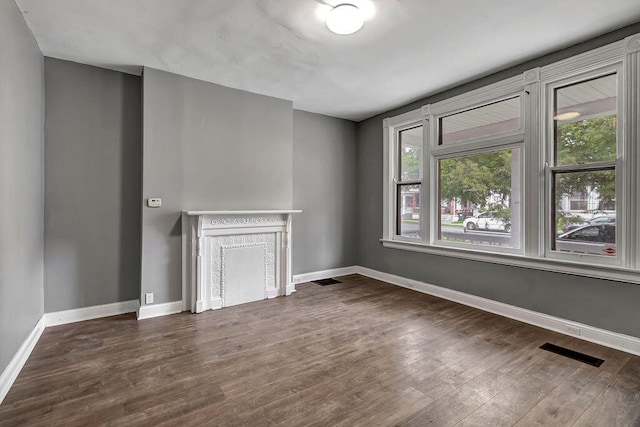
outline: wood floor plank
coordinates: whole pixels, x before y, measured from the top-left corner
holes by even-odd
[[[326,286],[307,283],[297,285],[298,291],[291,296],[196,314],[187,313],[139,321],[131,314],[47,328],[0,408],[0,426],[95,426],[182,426],[221,425],[236,426],[307,425],[317,426],[466,425],[640,425],[640,357],[579,340],[462,305],[357,275],[340,277],[342,283]],[[599,369],[537,348],[547,341],[606,360]]]
[[[609,385],[595,400],[585,411],[575,424],[577,426],[600,426],[627,425],[640,426],[640,358],[632,356]]]

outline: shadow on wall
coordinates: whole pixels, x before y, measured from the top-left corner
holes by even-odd
[[[142,98],[140,78],[122,74],[121,97],[120,159],[121,163],[120,180],[120,187],[119,238],[118,294],[121,300],[137,299],[141,292],[140,281],[141,269],[142,183]]]

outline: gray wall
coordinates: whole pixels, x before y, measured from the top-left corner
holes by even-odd
[[[43,56],[14,1],[0,1],[0,372],[1,374],[43,314],[43,145],[44,95]]]
[[[355,133],[356,127],[354,122],[301,111],[293,110],[293,204],[296,209],[302,209],[303,213],[294,215],[293,224],[293,240],[292,244],[293,274],[307,273],[332,268],[351,266],[356,264],[357,235],[356,225],[358,212],[356,208],[355,157]]]
[[[154,292],[154,303],[181,300],[181,235],[180,218],[182,210],[285,209],[292,208],[292,102],[259,95],[152,69],[145,67],[143,82],[143,198],[162,197],[162,208],[143,208],[142,261],[142,293]]]
[[[629,335],[640,337],[640,311],[637,306],[640,299],[640,286],[632,284],[615,282],[492,264],[447,257],[383,248],[379,240],[382,234],[382,164],[383,148],[382,118],[392,116],[521,73],[525,70],[546,64],[620,39],[626,36],[640,32],[640,25],[634,25],[588,42],[502,72],[358,123],[357,162],[358,212],[362,213],[359,223],[358,264],[363,266],[492,299],[521,307]]]
[[[139,298],[141,186],[141,77],[61,60],[45,58],[46,121],[45,129],[45,311],[50,312],[130,300]]]

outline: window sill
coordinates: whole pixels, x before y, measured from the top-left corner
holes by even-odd
[[[600,279],[640,284],[640,271],[619,267],[587,264],[543,258],[535,258],[517,255],[475,250],[427,245],[420,243],[383,239],[379,239],[385,248],[397,249],[470,260],[547,271]]]

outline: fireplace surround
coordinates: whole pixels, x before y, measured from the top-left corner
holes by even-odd
[[[183,293],[188,309],[195,313],[285,295],[290,295],[295,289],[291,281],[291,227],[292,215],[302,211],[298,210],[241,210],[236,211],[186,211],[182,213]]]

